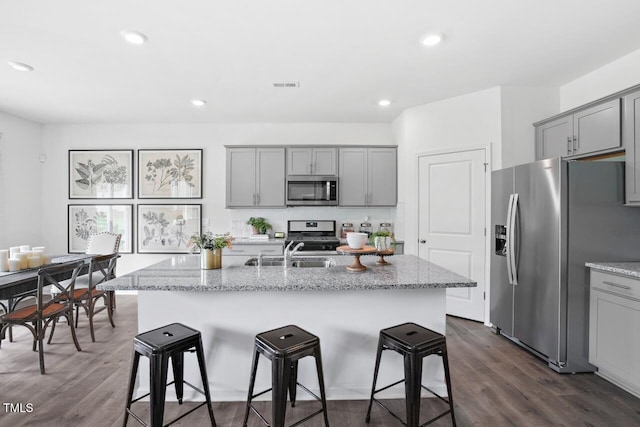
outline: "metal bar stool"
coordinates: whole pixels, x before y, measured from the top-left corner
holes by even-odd
[[[300,386],[322,404],[322,408],[310,415],[294,423],[290,427],[296,426],[321,413],[324,414],[325,427],[329,427],[326,406],[326,401],[319,338],[294,325],[290,325],[258,334],[255,339],[255,351],[253,359],[247,402],[243,424],[246,427],[250,409],[268,426],[284,427],[286,412],[287,391],[289,394],[292,407],[295,407],[296,393],[296,386]],[[308,388],[297,382],[297,371],[299,359],[312,355],[315,359],[320,391],[320,397],[311,392]],[[253,391],[260,353],[272,362],[272,388],[253,395]],[[264,394],[272,390],[272,425],[268,424],[266,420],[255,408],[252,404],[253,399]]]
[[[142,425],[147,426],[138,416],[131,411],[131,404],[150,395],[150,427],[163,427],[163,422],[166,390],[167,386],[174,384],[179,405],[183,402],[184,383],[205,396],[205,401],[164,426],[170,425],[204,405],[207,405],[212,426],[216,426],[215,420],[212,408],[202,343],[200,332],[178,322],[137,335],[134,339],[134,350],[123,427],[127,425],[129,414]],[[139,361],[141,355],[148,357],[150,361],[150,392],[133,400],[134,387]],[[198,388],[184,380],[184,355],[186,351],[196,352],[204,391]],[[171,358],[174,379],[171,383],[167,384],[168,359]]]
[[[366,417],[366,423],[370,422],[372,402],[375,402],[403,424],[409,427],[421,427],[432,423],[450,413],[454,427],[456,426],[446,344],[446,340],[443,335],[413,323],[407,323],[384,329],[380,333],[371,396]],[[421,384],[423,358],[431,355],[437,355],[442,357],[448,394],[448,399],[443,398],[433,391]],[[393,350],[401,354],[404,359],[404,379],[376,390],[376,385],[381,357],[383,350]],[[404,382],[405,386],[406,423],[381,402],[373,396],[377,393]],[[448,404],[449,409],[424,423],[419,425],[421,389],[425,389],[441,400]]]

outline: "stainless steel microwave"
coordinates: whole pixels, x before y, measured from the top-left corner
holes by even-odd
[[[287,206],[314,206],[323,205],[334,206],[338,204],[338,180],[336,176],[331,177],[296,175],[291,175],[287,177],[286,184]]]

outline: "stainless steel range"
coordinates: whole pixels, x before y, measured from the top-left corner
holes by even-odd
[[[287,237],[284,244],[287,245],[293,241],[295,246],[298,242],[304,242],[304,245],[298,250],[302,251],[335,251],[340,244],[339,240],[336,236],[336,222],[329,220],[288,220]]]

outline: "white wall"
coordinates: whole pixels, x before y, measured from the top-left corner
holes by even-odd
[[[180,200],[184,203],[203,203],[203,218],[210,220],[210,229],[215,232],[231,231],[232,219],[246,220],[250,216],[262,216],[271,221],[276,228],[286,230],[286,219],[297,218],[335,219],[339,221],[346,219],[360,222],[366,214],[373,220],[393,220],[393,209],[297,208],[262,210],[245,209],[240,211],[225,209],[225,145],[350,144],[384,145],[393,144],[390,125],[377,123],[320,123],[316,124],[131,124],[109,125],[45,125],[43,136],[43,149],[48,158],[43,169],[45,176],[42,187],[42,201],[47,208],[47,213],[43,215],[44,244],[54,252],[67,252],[67,204],[103,203],[108,204],[127,204],[172,203],[171,200],[128,199],[126,200],[68,200],[68,149],[108,149],[203,148],[203,199]],[[167,257],[167,255],[136,254],[123,256],[118,265],[118,273],[123,274]]]
[[[559,113],[560,104],[558,88],[546,87],[516,87],[502,86],[501,91],[501,120],[502,152],[501,156],[503,168],[535,161],[535,131],[533,123]]]
[[[405,253],[417,254],[418,222],[418,180],[417,154],[438,151],[453,148],[492,146],[492,169],[500,168],[502,147],[501,126],[501,103],[500,88],[494,88],[407,109],[393,123],[393,136],[398,145],[398,176],[399,200],[396,223],[404,224],[404,234],[397,236],[405,241]]]
[[[619,91],[623,90],[640,83],[640,50],[637,50],[575,80],[560,87],[560,103],[561,111],[565,111]]]
[[[41,184],[42,178],[42,165],[39,160],[41,149],[42,125],[28,120],[0,112],[0,248],[7,248],[11,246],[24,245],[39,246],[43,243],[41,237],[41,219],[43,212]]]

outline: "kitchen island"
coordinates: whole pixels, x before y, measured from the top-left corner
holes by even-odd
[[[174,322],[183,323],[201,331],[202,335],[212,396],[215,401],[242,401],[246,399],[255,334],[289,324],[295,324],[320,337],[327,399],[369,399],[379,331],[384,328],[409,321],[417,323],[441,333],[445,333],[446,287],[476,287],[475,282],[412,255],[401,255],[387,258],[390,264],[383,266],[376,265],[377,256],[363,256],[360,261],[369,269],[358,273],[346,271],[346,266],[352,262],[352,256],[331,256],[336,265],[329,267],[287,268],[272,266],[246,266],[247,257],[223,257],[222,268],[218,270],[201,270],[199,255],[182,255],[173,257],[156,264],[109,281],[99,286],[103,290],[138,290],[138,330],[142,332]],[[446,395],[441,360],[436,357],[425,358],[423,382],[435,390]],[[378,383],[393,382],[402,377],[403,368],[401,356],[391,352],[385,352]],[[317,392],[317,380],[312,359],[300,361],[299,381]],[[261,359],[256,379],[256,390],[270,388],[270,365]],[[199,379],[195,357],[188,354],[185,358],[185,379]],[[138,394],[148,391],[148,365],[141,362]],[[404,397],[404,387],[398,386],[386,391],[386,397]],[[174,398],[170,387],[167,398]],[[305,393],[299,393],[300,399],[306,399]]]

